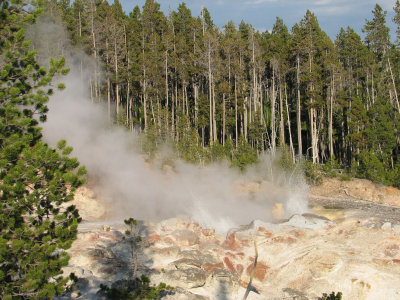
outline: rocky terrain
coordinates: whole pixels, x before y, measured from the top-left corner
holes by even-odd
[[[341,290],[344,299],[400,299],[400,208],[395,206],[399,201],[399,191],[391,188],[376,187],[375,194],[368,188],[370,183],[329,181],[319,187],[311,189],[310,202],[312,214],[296,215],[275,224],[255,221],[246,226],[230,230],[227,234],[218,234],[212,229],[205,228],[183,217],[152,224],[140,224],[140,234],[143,238],[143,246],[140,250],[138,272],[149,276],[154,283],[163,282],[178,288],[171,294],[163,299],[242,299],[250,277],[255,257],[255,242],[258,249],[258,260],[250,295],[247,299],[316,299],[324,293]],[[65,298],[90,299],[100,299],[98,292],[100,283],[107,284],[130,276],[131,257],[128,243],[124,238],[125,226],[120,223],[100,222],[107,211],[88,190],[81,190],[75,200],[85,221],[79,226],[80,233],[69,252],[71,256],[70,265],[64,270],[66,274],[73,272],[80,278],[77,285]],[[368,198],[362,193],[363,189],[372,196]]]

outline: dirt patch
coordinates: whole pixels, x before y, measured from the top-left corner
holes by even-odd
[[[325,178],[320,186],[311,186],[309,195],[312,197],[321,197],[345,199],[360,200],[364,200],[387,205],[400,207],[400,190],[396,188],[379,185],[367,180],[359,179],[354,179],[350,181],[344,181],[334,178]]]

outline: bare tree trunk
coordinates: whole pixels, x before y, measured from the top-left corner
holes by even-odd
[[[213,133],[213,110],[212,87],[213,86],[212,82],[211,63],[211,45],[209,40],[208,59],[208,69],[209,89],[209,135],[210,145],[212,145],[214,140]]]
[[[202,33],[204,37],[205,34],[205,19],[204,12],[204,8],[202,5],[201,15],[202,29]]]
[[[195,105],[194,109],[195,113],[195,119],[194,121],[196,130],[197,130],[198,122],[198,86],[194,83],[193,82],[194,97]]]
[[[114,41],[114,63],[115,81],[116,107],[116,112],[118,116],[119,111],[120,99],[119,90],[118,65],[117,45],[117,41],[115,36]]]
[[[264,108],[262,87],[262,79],[260,74],[259,81],[259,88],[258,86],[259,93],[258,97],[260,100],[260,124],[265,124],[264,112]]]
[[[297,124],[298,144],[298,152],[299,158],[300,160],[303,152],[302,149],[302,133],[301,114],[301,102],[300,83],[300,57],[298,53],[297,55],[297,104]]]
[[[312,156],[313,162],[314,164],[318,163],[318,143],[317,120],[317,116],[316,109],[312,107],[311,109],[310,107],[310,117],[311,129],[312,149]],[[313,103],[313,99],[311,97],[311,103]]]
[[[173,124],[175,128],[175,137],[177,141],[178,139],[179,133],[177,129],[178,124],[179,120],[179,116],[178,113],[179,109],[178,96],[178,88],[176,80],[178,79],[175,79],[175,98],[174,96],[175,104],[175,123]],[[175,77],[176,78],[177,78],[176,74]],[[175,71],[176,73],[176,70]]]
[[[79,9],[78,14],[78,27],[79,37],[82,37],[82,27],[81,16],[81,12]]]
[[[203,126],[201,131],[202,133],[202,145],[204,149],[205,147],[205,129]]]
[[[399,114],[400,112],[400,106],[399,102],[398,95],[396,87],[395,79],[393,74],[391,65],[389,57],[388,58],[388,64],[392,80],[394,92],[397,106]]]
[[[174,138],[175,140],[175,108],[174,93],[172,93],[172,101],[171,105],[172,105],[171,111],[172,117],[171,124],[172,122],[171,126],[173,139]]]
[[[372,75],[372,105],[375,105],[375,93],[374,84],[374,80],[373,71],[371,71]]]
[[[369,105],[371,102],[371,97],[369,87],[369,73],[367,70],[366,79],[367,77],[366,82],[366,86],[368,98],[367,104],[366,108],[368,112],[369,109]]]
[[[108,114],[108,118],[110,121],[111,117],[111,87],[110,78],[108,78],[107,81],[107,100]]]
[[[96,9],[96,4],[95,6],[94,0],[93,0],[90,2],[91,6],[91,32],[92,40],[93,52],[93,56],[95,61],[94,76],[93,84],[94,98],[97,99],[98,97],[97,78],[97,48],[96,41],[95,28],[94,21]]]
[[[213,83],[212,87],[212,91],[213,109],[213,134],[214,142],[216,142],[218,138],[217,134],[216,117],[216,108],[215,91],[215,86]]]
[[[189,116],[189,110],[188,97],[187,90],[187,86],[185,83],[184,88],[185,95],[186,111],[186,115]]]
[[[107,96],[108,118],[110,121],[111,117],[111,81],[109,77],[107,79]],[[106,51],[106,63],[109,64],[109,47],[108,38],[105,39]]]
[[[330,156],[331,160],[334,156],[333,141],[333,104],[335,92],[335,78],[334,74],[332,74],[331,91],[329,107],[329,126],[328,130],[329,140],[329,148]]]
[[[151,124],[155,124],[156,122],[156,120],[154,110],[153,99],[151,98],[149,102],[150,103],[151,113],[153,123]]]
[[[235,94],[235,137],[236,149],[238,146],[238,104],[237,91],[237,87],[236,74],[235,76],[234,88]]]
[[[144,85],[143,103],[144,101],[143,105],[144,113],[143,111],[144,117],[144,130],[146,133],[148,125],[147,110],[147,92],[146,87],[147,89],[147,83],[145,77],[146,72],[144,72],[144,82],[143,87]]]
[[[284,107],[283,102],[282,87],[282,83],[280,78],[279,87],[280,106],[280,137],[279,141],[280,146],[284,145],[285,143],[285,136],[284,117]]]
[[[225,145],[226,126],[226,115],[225,98],[225,92],[223,95],[222,105],[223,107],[223,125],[222,140],[222,144]]]
[[[319,138],[319,132],[324,132],[325,130],[325,124],[324,120],[326,119],[324,114],[326,110],[321,109],[319,114],[318,116],[317,131],[316,129],[318,140],[318,149],[319,153],[318,158],[318,162],[321,161],[327,161],[327,149],[329,146],[326,140],[326,136],[324,135]]]
[[[157,94],[157,117],[158,129],[160,136],[161,134],[161,129],[162,131],[161,122],[161,107],[160,98]]]
[[[183,109],[182,111],[183,115],[187,114],[188,108],[187,101],[186,84],[186,83],[185,80],[182,88],[183,92]]]
[[[285,83],[285,100],[286,106],[287,120],[289,135],[290,150],[292,155],[293,162],[295,163],[295,153],[294,149],[292,136],[291,129],[291,125],[289,112],[288,101],[287,92],[286,81]]]
[[[253,121],[252,114],[252,103],[254,106],[254,111],[256,114],[257,110],[257,94],[258,96],[257,87],[256,67],[255,58],[255,45],[254,34],[254,30],[252,30],[252,67],[253,83],[253,96],[250,100],[250,123],[254,122]]]
[[[131,120],[130,121],[129,114],[130,116],[129,111],[129,107],[130,91],[130,84],[129,79],[127,83],[126,96],[126,124],[128,127],[129,129],[129,124]]]
[[[391,89],[389,89],[389,97],[391,106],[395,107],[393,106],[396,106],[394,104],[393,97],[393,93]]]
[[[248,122],[247,118],[248,120],[247,113],[247,103],[248,98],[246,96],[245,99],[243,106],[244,106],[244,134],[246,142],[247,140],[247,132]]]
[[[275,106],[276,98],[275,79],[275,72],[276,74],[275,65],[275,61],[273,61],[272,64],[273,64],[272,81],[272,85],[271,104],[271,151],[273,155],[275,154],[276,150],[276,137],[275,118]]]
[[[92,41],[93,51],[93,55],[95,59],[97,58],[96,41],[94,25],[94,16],[96,11],[96,7],[94,1],[95,0],[91,0],[90,5],[91,3],[91,31]]]
[[[133,131],[134,127],[133,129],[132,114],[132,109],[133,101],[131,97],[129,100],[129,117],[130,123],[129,125],[130,131],[134,132]]]
[[[145,42],[144,33],[142,36],[142,49],[143,67],[143,105],[144,113],[143,111],[144,117],[144,130],[146,134],[147,128],[147,121],[148,123],[147,116],[147,80],[146,75],[145,56],[145,47],[144,49]]]
[[[166,50],[165,57],[165,84],[166,102],[166,127],[168,131],[169,125],[169,94],[168,77],[168,50]]]
[[[314,163],[315,165],[318,161],[318,142],[317,125],[316,127],[317,121],[316,110],[313,106],[314,102],[313,96],[311,96],[310,101],[311,106],[310,111],[311,134],[312,152],[313,165]],[[309,67],[310,75],[312,72],[312,62],[313,58],[310,53],[309,56]],[[314,83],[312,82],[311,81],[310,88],[311,94],[314,90]]]

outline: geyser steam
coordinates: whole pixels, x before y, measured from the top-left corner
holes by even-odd
[[[106,111],[102,106],[91,102],[89,91],[89,75],[92,70],[81,71],[81,61],[91,61],[86,55],[64,49],[66,42],[56,42],[48,39],[66,37],[62,27],[44,19],[30,29],[32,39],[39,37],[41,45],[46,45],[48,51],[51,44],[61,48],[61,53],[66,56],[71,73],[60,80],[68,87],[62,92],[58,92],[50,99],[48,120],[44,125],[43,133],[46,140],[54,146],[59,139],[65,139],[74,149],[73,153],[88,170],[89,174],[95,178],[93,190],[103,199],[108,210],[108,217],[114,220],[132,216],[139,219],[150,220],[157,220],[183,215],[187,215],[204,226],[212,227],[222,231],[241,224],[246,224],[255,219],[270,220],[273,203],[281,203],[288,214],[305,212],[307,208],[305,197],[305,185],[301,178],[291,178],[290,182],[276,179],[290,176],[281,171],[274,169],[271,157],[266,155],[257,166],[242,174],[224,164],[216,164],[205,167],[194,166],[178,161],[174,172],[164,172],[146,165],[142,156],[135,149],[134,145],[137,141],[137,137],[122,128],[110,126]]]

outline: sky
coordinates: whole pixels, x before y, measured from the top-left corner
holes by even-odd
[[[283,19],[286,25],[290,28],[304,17],[308,8],[317,16],[321,28],[333,39],[335,39],[341,28],[349,26],[362,36],[362,29],[365,23],[366,19],[372,20],[372,11],[377,3],[388,12],[387,19],[387,24],[391,30],[392,41],[395,41],[395,26],[391,20],[394,14],[393,9],[396,0],[187,0],[184,1],[191,10],[193,16],[199,16],[202,6],[206,7],[210,12],[213,20],[216,25],[221,27],[231,20],[238,24],[243,20],[247,23],[252,24],[254,28],[260,31],[271,30],[275,21],[277,16]],[[175,10],[183,0],[158,0],[161,6],[161,10],[168,14],[169,9]],[[130,12],[137,4],[141,9],[146,0],[120,0],[123,7],[126,12]]]

